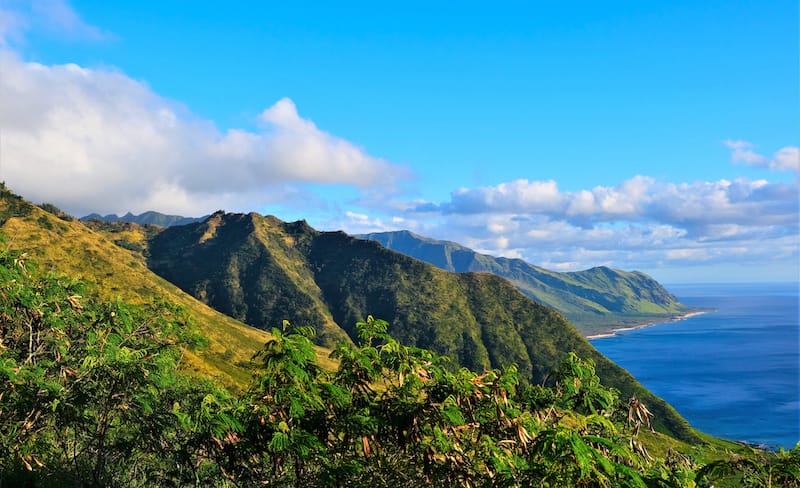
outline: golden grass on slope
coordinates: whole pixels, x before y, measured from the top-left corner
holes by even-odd
[[[214,377],[227,386],[239,389],[245,386],[251,377],[249,360],[272,336],[267,332],[248,326],[205,305],[149,270],[142,256],[114,244],[106,234],[89,229],[79,221],[64,221],[34,206],[27,215],[10,217],[0,227],[0,232],[6,236],[8,247],[26,252],[39,263],[40,269],[82,278],[97,284],[97,292],[104,299],[120,298],[133,303],[141,303],[159,297],[184,307],[195,322],[201,335],[207,339],[208,347],[186,352],[185,358],[187,370],[206,376]],[[318,355],[330,366],[327,356],[329,351],[320,349]],[[0,211],[7,210],[5,200],[0,197]]]

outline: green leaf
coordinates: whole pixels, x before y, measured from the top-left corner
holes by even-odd
[[[290,440],[288,434],[284,432],[278,431],[279,432],[274,432],[272,438],[269,443],[269,447],[272,451],[277,452],[283,452],[288,448],[290,444]]]

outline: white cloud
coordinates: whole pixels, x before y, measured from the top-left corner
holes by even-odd
[[[41,18],[51,28],[59,31],[70,36],[92,40],[101,40],[112,37],[109,33],[105,32],[98,28],[85,22],[72,8],[65,0],[31,0],[31,13],[35,16]]]
[[[776,152],[770,164],[770,168],[781,170],[789,170],[799,172],[800,170],[800,147],[785,147]]]
[[[318,129],[312,121],[300,118],[293,102],[287,98],[283,98],[262,113],[260,118],[272,129],[265,139],[257,142],[263,144],[266,158],[273,163],[275,169],[282,177],[322,183],[348,183],[363,187],[379,184],[386,176],[400,176],[400,171],[385,161],[371,157],[362,149],[343,139],[331,135]]]
[[[0,46],[6,46],[12,44],[24,44],[26,33],[31,29],[54,33],[62,38],[78,40],[100,41],[114,39],[114,35],[84,21],[65,0],[3,0],[0,4]]]
[[[446,210],[462,213],[479,213],[488,207],[496,211],[514,211],[524,208],[540,211],[547,211],[559,208],[563,206],[562,196],[555,181],[530,181],[522,179],[506,183],[502,183],[494,187],[488,187],[473,189],[461,188],[452,193],[452,201]]]
[[[743,162],[747,164],[761,166],[768,164],[768,158],[756,153],[752,150],[753,144],[746,141],[736,140],[727,140],[723,143],[732,150],[731,159],[734,162]]]
[[[683,248],[677,249],[667,250],[665,255],[667,259],[674,260],[703,261],[709,260],[709,252],[705,249],[700,249]]]
[[[731,159],[734,162],[740,162],[749,165],[768,168],[774,170],[800,172],[800,147],[792,146],[784,147],[780,149],[770,158],[753,151],[754,145],[749,142],[740,140],[727,140],[723,143],[732,150]]]
[[[352,185],[366,191],[372,186],[387,187],[405,176],[405,170],[366,153],[364,149],[317,128],[313,122],[299,116],[293,101],[284,97],[261,114],[262,129],[256,132],[237,129],[220,132],[211,121],[199,119],[180,105],[156,94],[145,84],[114,70],[84,68],[76,65],[49,66],[22,61],[14,52],[0,49],[0,126],[2,130],[2,175],[10,188],[35,201],[50,201],[74,213],[158,210],[193,215],[221,208],[250,210],[264,204],[277,201],[287,192],[287,185],[312,183]]]
[[[372,216],[366,213],[355,212],[347,210],[343,212],[343,217],[335,217],[319,226],[320,229],[335,230],[340,230],[344,229],[351,234],[363,234],[377,232],[401,230],[408,230],[417,231],[421,228],[416,221],[407,219],[397,216]]]
[[[674,269],[737,264],[758,273],[766,263],[782,262],[784,278],[799,270],[800,218],[797,182],[787,183],[745,179],[675,183],[660,181],[648,176],[637,176],[614,186],[602,186],[574,191],[559,191],[556,182],[519,180],[488,187],[457,189],[445,202],[417,202],[409,207],[406,216],[426,222],[420,234],[440,239],[452,240],[496,256],[513,255],[550,269],[575,270],[604,265],[625,269]]]
[[[592,189],[561,193],[553,181],[541,182],[520,180],[495,186],[472,189],[461,188],[452,193],[450,201],[438,204],[426,203],[415,208],[420,212],[437,211],[445,215],[513,215],[518,218],[538,216],[553,220],[562,220],[584,227],[591,227],[602,222],[651,222],[678,225],[694,232],[709,224],[753,224],[753,216],[759,216],[758,225],[789,223],[797,218],[797,186],[789,183],[770,183],[764,180],[720,180],[715,182],[667,183],[643,176],[637,176],[613,187],[598,186]],[[492,220],[490,231],[499,232],[504,224]]]
[[[369,221],[369,216],[365,214],[353,212],[351,211],[346,211],[345,213],[348,218],[355,222],[364,223]]]
[[[4,8],[0,4],[0,46],[5,46],[12,42],[21,42],[23,34],[27,27],[27,22],[24,16],[16,10]]]

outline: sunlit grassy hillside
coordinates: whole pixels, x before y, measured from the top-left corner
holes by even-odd
[[[87,279],[97,284],[97,292],[102,298],[111,299],[118,297],[133,303],[151,300],[154,296],[185,306],[208,342],[207,347],[194,351],[186,351],[189,367],[201,374],[219,377],[224,384],[244,386],[252,375],[248,369],[249,358],[271,337],[269,333],[246,325],[207,306],[149,270],[143,255],[116,245],[107,235],[93,230],[76,220],[63,215],[59,217],[27,202],[4,188],[0,192],[0,233],[6,236],[7,247],[23,250],[36,258],[40,266],[53,271]],[[127,231],[125,238],[132,243],[144,239],[142,228],[138,226]],[[321,357],[327,358],[327,350],[320,350]]]

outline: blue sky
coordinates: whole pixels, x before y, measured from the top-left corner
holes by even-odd
[[[75,214],[155,210],[196,216],[218,209],[270,213],[286,220],[304,218],[317,228],[361,232],[407,228],[431,237],[453,240],[491,254],[519,257],[560,271],[600,265],[643,270],[665,282],[798,280],[798,182],[800,134],[798,63],[798,7],[795,1],[743,2],[429,2],[338,2],[115,2],[47,0],[0,0],[0,126],[2,130],[2,177],[12,189],[35,201],[50,201]]]

